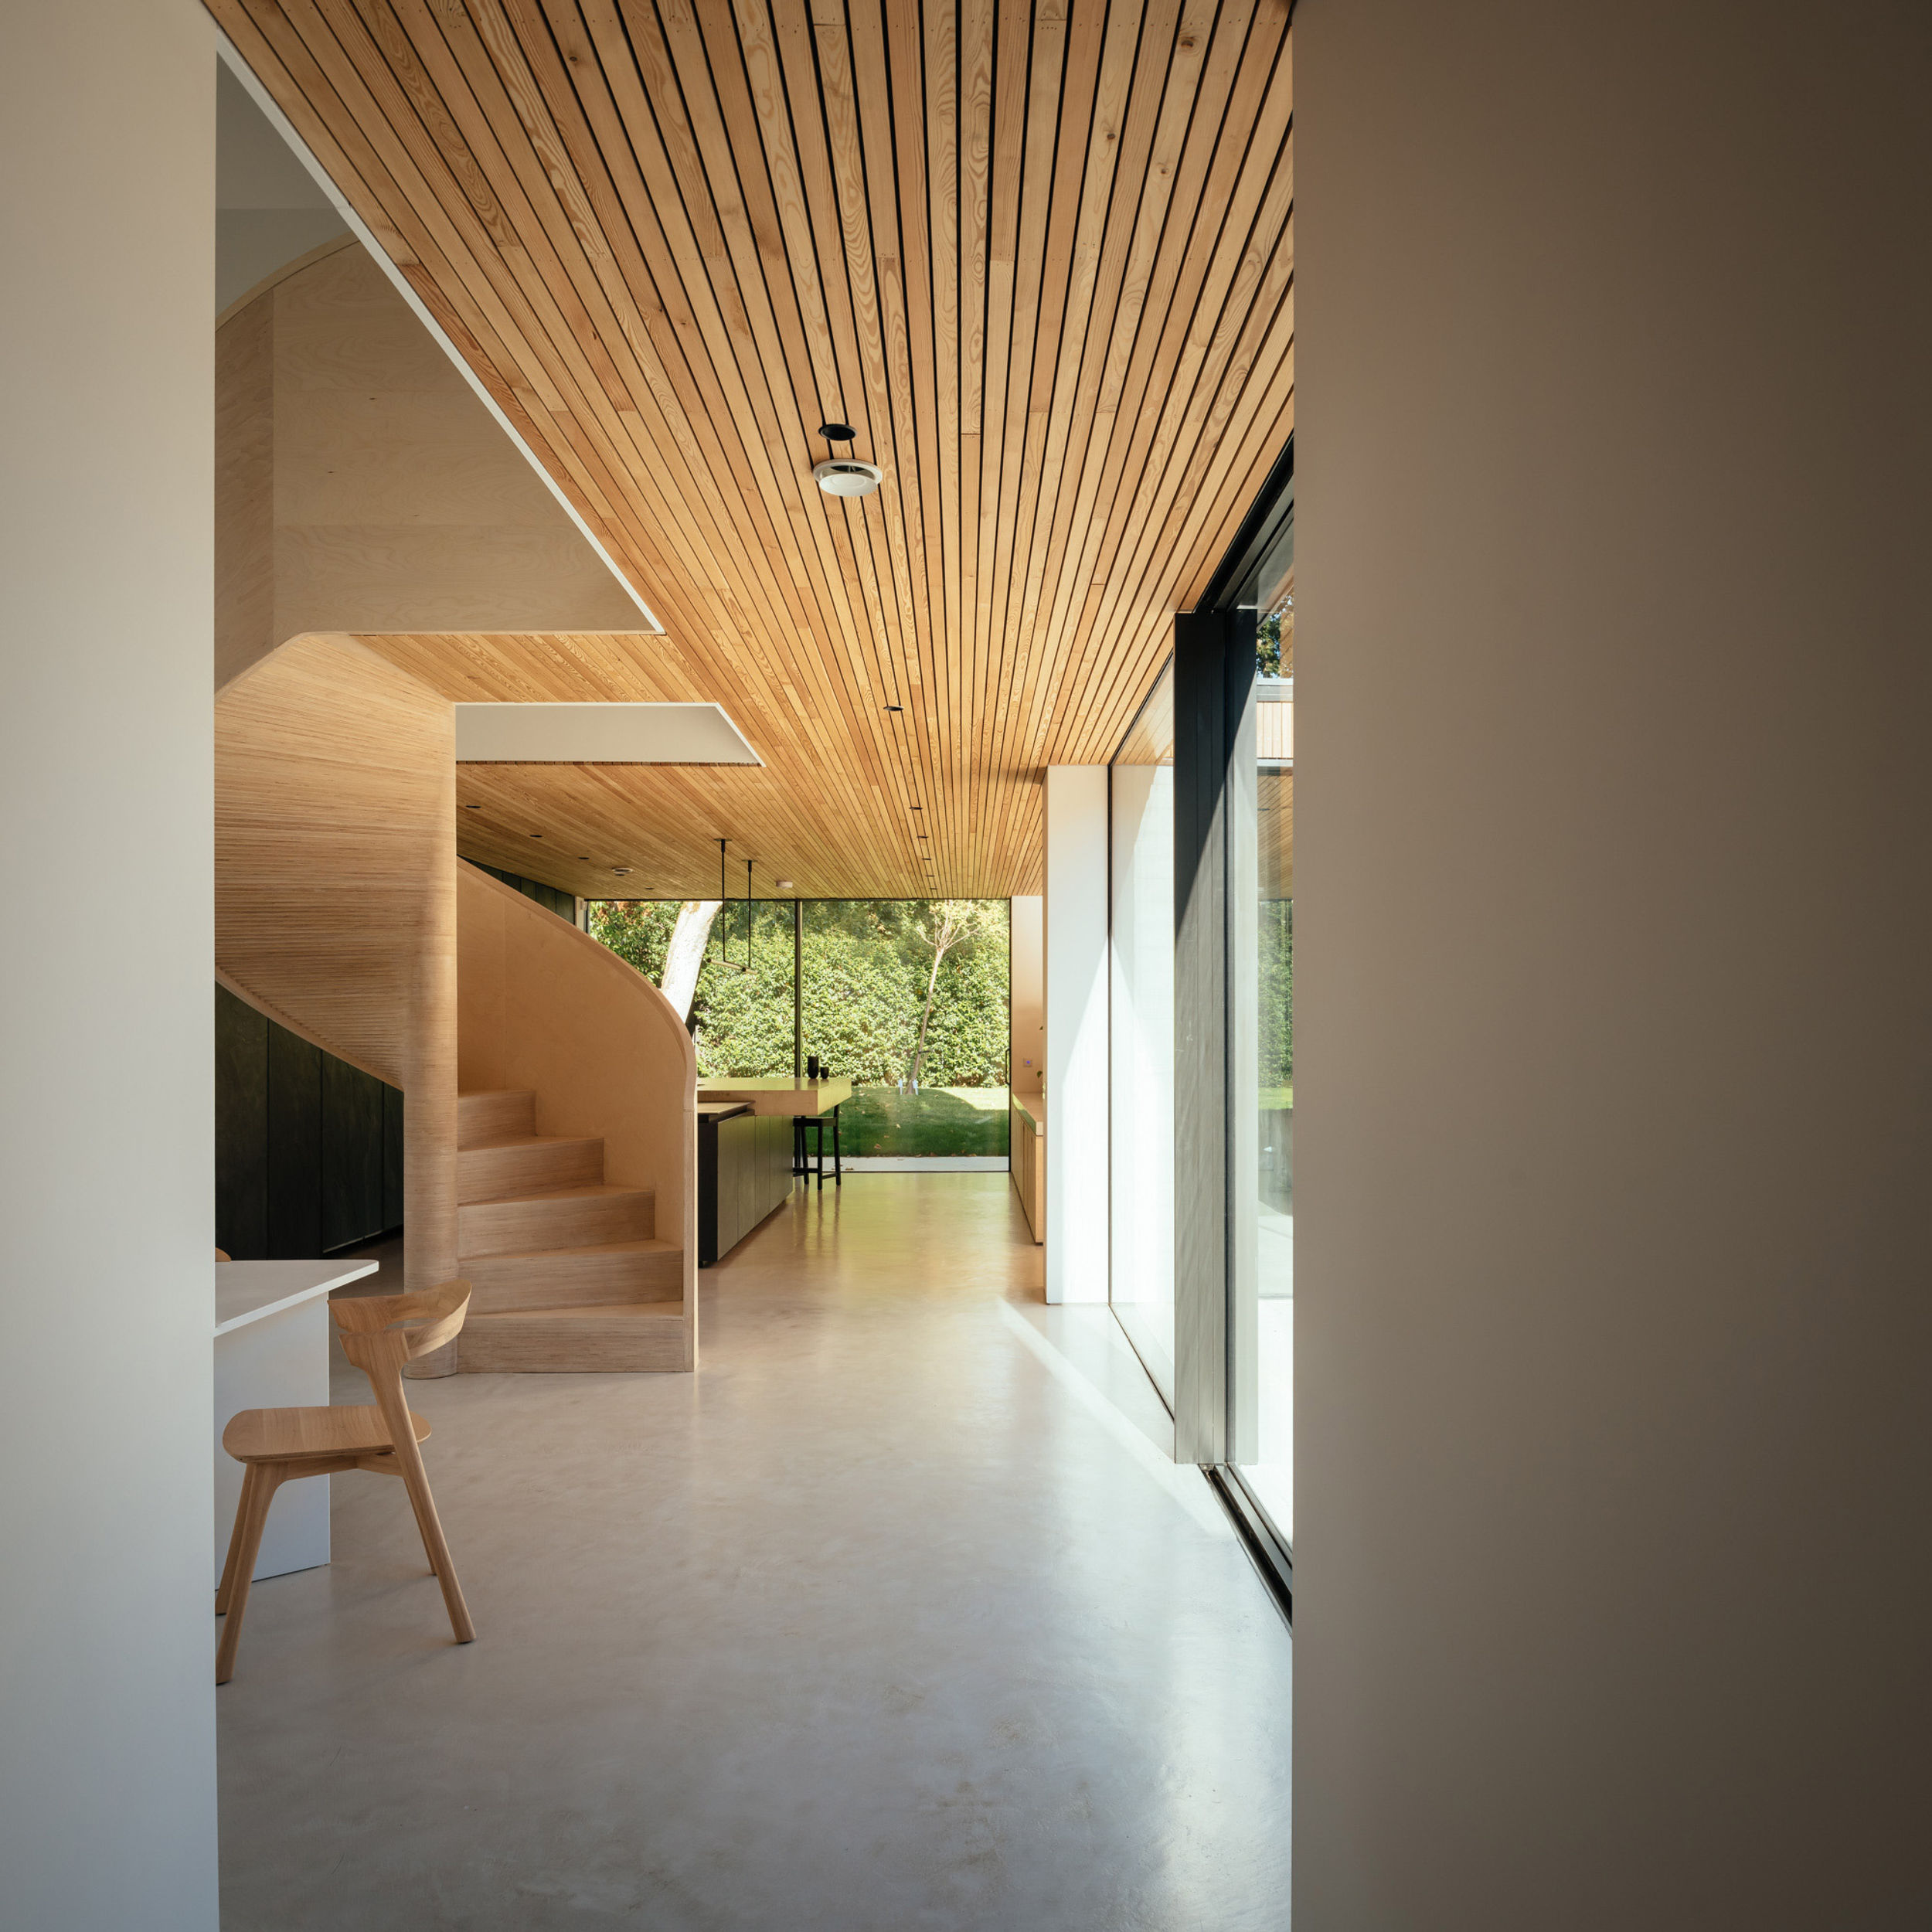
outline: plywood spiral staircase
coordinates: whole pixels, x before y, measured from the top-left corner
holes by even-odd
[[[696,1365],[696,1061],[689,1032],[657,988],[587,934],[456,855],[451,702],[347,635],[309,634],[285,643],[224,688],[216,702],[216,951],[218,976],[230,989],[303,1037],[401,1089],[404,1096],[406,1286],[415,1289],[461,1274],[473,1283],[471,1314],[459,1338],[410,1366],[421,1373],[690,1369]]]

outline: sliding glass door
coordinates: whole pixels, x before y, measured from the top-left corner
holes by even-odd
[[[1250,547],[1219,603],[1243,621],[1230,630],[1246,649],[1248,612],[1253,613],[1254,661],[1231,685],[1246,683],[1245,702],[1233,703],[1226,798],[1230,822],[1228,949],[1230,1243],[1227,1457],[1241,1485],[1285,1551],[1293,1537],[1294,1301],[1294,899],[1293,497],[1291,458],[1273,497],[1257,505]]]
[[[1294,1513],[1294,495],[1292,447],[1284,451],[1202,602],[1175,621],[1175,655],[1110,767],[1111,1296],[1115,1314],[1174,1413],[1176,1456],[1206,1467],[1289,1601]]]
[[[1248,1486],[1285,1542],[1292,1539],[1294,1304],[1293,1081],[1293,707],[1291,679],[1263,679],[1257,686],[1253,949],[1251,957],[1234,961],[1237,973],[1252,973],[1255,1019],[1251,1100],[1255,1118],[1254,1167],[1245,1202],[1236,1195],[1236,1216],[1253,1218],[1252,1307],[1237,1314],[1233,1370],[1234,1460]]]

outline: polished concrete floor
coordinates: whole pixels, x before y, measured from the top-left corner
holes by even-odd
[[[334,1478],[332,1564],[256,1586],[235,1680],[219,1692],[224,1927],[230,1932],[636,1926],[669,1932],[1231,1932],[1287,1925],[1290,1638],[1196,1471],[1173,1467],[1166,1414],[1104,1309],[1052,1310],[1005,1176],[867,1174],[794,1200],[702,1281],[702,1369],[690,1376],[464,1377],[411,1385],[435,1432],[425,1452],[480,1639],[455,1648],[399,1486],[375,1475]],[[367,1400],[359,1376],[342,1368],[335,1399]]]

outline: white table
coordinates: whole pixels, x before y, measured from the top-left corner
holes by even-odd
[[[221,1434],[235,1413],[247,1409],[328,1405],[332,1335],[325,1300],[331,1289],[376,1272],[375,1260],[284,1260],[217,1263],[214,1338],[214,1580],[218,1587],[241,1488],[243,1467],[221,1447]],[[267,1519],[253,1578],[257,1580],[329,1562],[329,1481],[323,1476],[285,1485],[278,1491]]]

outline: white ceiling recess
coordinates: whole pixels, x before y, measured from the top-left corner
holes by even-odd
[[[457,703],[454,709],[456,758],[460,764],[581,764],[760,766],[763,762],[723,707],[711,702]]]

